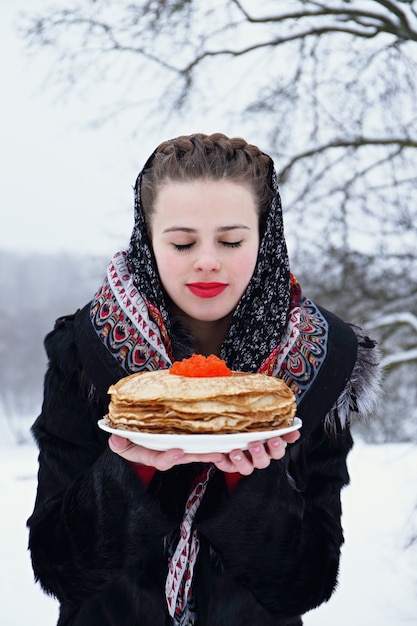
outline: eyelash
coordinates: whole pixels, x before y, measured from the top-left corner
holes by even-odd
[[[187,244],[177,244],[173,243],[174,248],[179,252],[187,251],[188,250],[194,245],[193,243]],[[223,245],[228,248],[237,248],[241,246],[242,242],[243,241],[239,241],[235,242],[219,242]]]

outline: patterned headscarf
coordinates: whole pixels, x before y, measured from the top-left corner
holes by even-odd
[[[326,356],[328,333],[327,323],[319,309],[313,302],[302,296],[300,286],[290,272],[276,173],[270,159],[272,198],[266,218],[255,269],[247,288],[236,308],[220,352],[221,356],[231,369],[249,372],[261,372],[282,378],[293,390],[299,403],[310,387]],[[143,171],[152,164],[152,154],[135,183],[135,221],[128,251],[117,252],[112,258],[104,281],[91,303],[91,322],[99,339],[128,374],[140,371],[169,368],[174,359],[173,339],[178,344],[177,329],[170,318],[166,298],[160,280],[146,225],[141,199],[141,182]],[[193,349],[188,345],[188,352]]]
[[[284,233],[281,204],[276,175],[271,162],[271,175],[274,194],[266,221],[255,270],[246,290],[234,313],[230,327],[221,349],[221,356],[231,369],[255,372],[272,351],[279,343],[287,323],[290,304],[290,269]],[[146,300],[157,305],[169,334],[170,324],[167,307],[147,231],[141,200],[140,188],[141,173],[135,184],[135,222],[128,252],[128,262],[132,275],[133,282]],[[148,167],[152,157],[147,162]]]

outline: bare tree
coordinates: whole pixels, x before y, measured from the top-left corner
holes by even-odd
[[[345,254],[356,251],[405,263],[407,255],[416,256],[415,235],[412,231],[417,209],[413,199],[417,145],[416,87],[417,35],[416,2],[404,0],[294,0],[283,3],[246,0],[220,0],[208,3],[191,0],[125,0],[119,1],[92,0],[49,8],[42,16],[29,16],[21,25],[26,40],[34,49],[44,48],[56,60],[50,79],[68,89],[85,93],[117,80],[117,95],[101,116],[134,110],[142,116],[147,114],[160,123],[162,115],[183,114],[184,107],[221,108],[232,116],[241,115],[246,128],[256,128],[259,140],[276,158],[280,182],[284,190],[290,231],[302,234],[292,242],[294,258],[299,250],[343,250]]]
[[[145,123],[161,124],[168,118],[199,114],[201,119],[212,110],[222,113],[223,119],[241,119],[243,131],[274,156],[284,201],[289,246],[295,273],[346,318],[368,321],[379,315],[406,311],[417,314],[417,283],[408,277],[417,275],[417,204],[415,200],[417,149],[417,2],[413,0],[290,0],[286,2],[246,0],[117,0],[87,0],[49,7],[42,15],[22,18],[21,31],[31,51],[46,52],[51,61],[50,82],[62,92],[87,95],[114,84],[114,99],[102,98],[106,103],[96,121],[118,114],[133,115],[138,130]],[[404,353],[410,348],[399,330],[397,353]],[[407,370],[415,380],[417,368],[414,360]]]

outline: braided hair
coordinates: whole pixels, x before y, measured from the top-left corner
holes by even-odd
[[[142,174],[140,194],[146,222],[149,231],[157,193],[160,186],[169,182],[188,182],[196,180],[225,180],[244,185],[254,196],[262,234],[264,223],[263,217],[267,214],[273,194],[271,179],[273,164],[269,156],[261,152],[259,148],[250,144],[241,138],[230,138],[221,133],[207,135],[199,133],[175,138],[160,144],[148,161]]]

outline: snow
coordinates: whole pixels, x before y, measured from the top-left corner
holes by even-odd
[[[2,530],[0,538],[0,573],[2,592],[0,596],[0,621],[3,626],[21,626],[26,623],[35,626],[53,626],[57,621],[58,610],[56,601],[42,593],[39,587],[34,584],[27,544],[28,539],[26,521],[32,511],[36,487],[37,451],[34,445],[16,445],[9,441],[8,445],[0,444],[0,497],[2,504]]]
[[[410,444],[371,445],[358,441],[349,458],[351,485],[343,491],[344,524],[346,543],[343,549],[338,589],[328,603],[304,617],[305,626],[409,626],[417,623],[417,541],[410,546],[410,538],[417,533],[417,446]],[[55,600],[43,594],[40,588],[34,583],[27,546],[26,520],[32,510],[36,488],[37,450],[32,443],[16,445],[2,418],[0,424],[0,494],[3,512],[0,545],[0,565],[2,593],[0,597],[0,618],[2,626],[19,626],[29,623],[33,626],[53,626],[57,620],[58,609]]]

